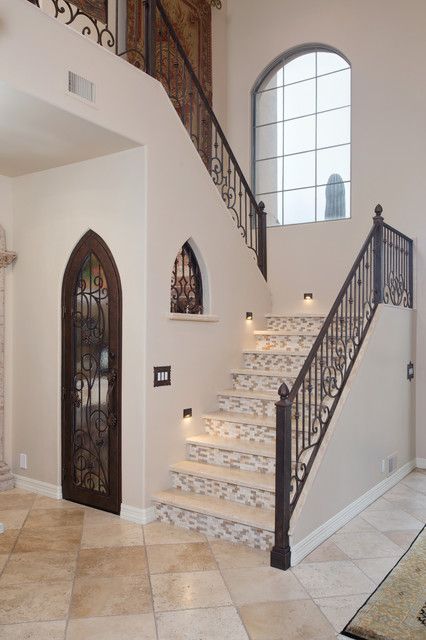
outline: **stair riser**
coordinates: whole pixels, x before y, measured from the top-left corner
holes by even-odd
[[[254,471],[262,473],[275,473],[275,459],[269,457],[219,449],[220,448],[206,447],[188,443],[187,447],[188,459],[194,461],[248,471]]]
[[[265,376],[253,374],[232,374],[233,380],[233,388],[241,390],[264,391],[274,391],[278,393],[278,389],[285,380],[290,389],[294,382],[294,378],[281,376]]]
[[[217,436],[243,440],[252,442],[267,443],[275,441],[275,428],[270,428],[262,426],[240,423],[233,423],[221,420],[205,419],[205,429],[207,434]]]
[[[248,398],[237,396],[225,396],[219,395],[219,403],[220,409],[224,411],[258,415],[265,417],[275,417],[275,402],[279,400],[278,393],[276,400],[265,400],[254,398]]]
[[[159,503],[155,503],[155,511],[157,519],[178,526],[198,531],[209,536],[222,539],[241,544],[246,544],[253,547],[265,550],[269,550],[273,544],[273,533],[269,531],[198,513]]]
[[[271,354],[269,352],[261,352],[254,354],[255,353],[244,354],[243,363],[244,361],[244,368],[269,370],[278,371],[282,371],[287,376],[296,377],[303,365],[306,359],[306,355],[299,355]]]
[[[189,492],[193,492],[198,494],[211,496],[228,500],[253,507],[267,508],[271,510],[275,508],[275,496],[273,492],[243,486],[226,482],[185,474],[178,472],[172,472],[172,487]]]
[[[267,328],[274,330],[297,331],[304,331],[311,332],[320,331],[324,321],[324,317],[304,317],[300,318],[292,317],[287,318],[275,317],[267,318]]]
[[[273,335],[261,335],[256,337],[256,348],[263,350],[282,350],[295,353],[301,352],[305,353],[310,350],[315,340],[315,336],[291,335],[285,335],[281,336]]]

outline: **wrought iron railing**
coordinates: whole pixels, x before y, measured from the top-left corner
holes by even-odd
[[[127,0],[105,0],[103,10],[91,15],[84,9],[81,0],[75,0],[75,4],[67,0],[27,0],[65,24],[72,26],[91,39],[159,80],[163,85],[203,161],[247,246],[252,252],[263,275],[267,278],[266,233],[266,214],[263,202],[257,202],[214,113],[209,100],[160,0],[135,0],[135,14],[131,19],[135,21],[138,38],[129,38],[127,32]]]
[[[385,303],[412,308],[413,302],[413,240],[383,222],[382,208],[379,204],[375,210],[374,224],[329,313],[291,390],[284,383],[279,390],[280,400],[277,402],[275,542],[271,555],[271,566],[283,569],[289,568],[291,561],[289,538],[290,518],[299,499],[312,466],[379,303]]]

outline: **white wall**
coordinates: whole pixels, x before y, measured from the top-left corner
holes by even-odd
[[[13,322],[13,288],[12,267],[7,267],[5,271],[5,321],[4,386],[5,397],[4,434],[4,454],[5,460],[10,466],[12,458],[12,374],[13,359],[12,356]],[[12,220],[13,216],[12,183],[11,179],[0,175],[0,223],[5,230],[6,236],[6,248],[13,251],[13,235]]]
[[[143,443],[144,408],[140,391],[144,384],[144,363],[143,326],[145,315],[145,300],[142,283],[145,275],[145,156],[143,148],[16,178],[13,182],[14,206],[14,238],[19,259],[13,269],[14,292],[14,342],[13,347],[14,377],[13,464],[16,473],[57,485],[61,483],[60,464],[61,406],[61,290],[64,271],[71,252],[81,237],[90,229],[98,233],[111,249],[121,277],[123,296],[122,456],[123,460],[123,502],[130,504],[140,504],[142,500],[144,470],[139,458]],[[28,469],[24,471],[16,468],[20,451],[28,454]]]
[[[381,461],[394,453],[398,453],[398,469],[415,458],[415,439],[413,413],[413,384],[406,379],[406,365],[412,355],[414,312],[383,305],[378,308],[369,333],[352,372],[335,415],[324,440],[321,452],[313,466],[306,489],[292,523],[292,544],[297,543],[318,527],[387,477],[381,471]]]
[[[275,311],[321,313],[329,309],[371,225],[374,206],[379,202],[383,205],[385,220],[405,233],[417,239],[417,305],[418,311],[416,364],[418,388],[426,387],[426,286],[424,265],[426,257],[426,234],[424,194],[424,175],[426,164],[426,129],[423,122],[426,109],[426,88],[419,75],[419,69],[426,56],[426,43],[423,26],[426,19],[426,3],[422,0],[321,0],[301,0],[296,3],[289,0],[228,0],[227,33],[228,62],[227,85],[227,131],[230,142],[246,174],[250,176],[251,89],[265,67],[282,52],[301,44],[320,43],[334,47],[343,52],[352,64],[352,219],[268,229],[269,278]],[[426,458],[426,431],[423,418],[426,412],[426,395],[417,394],[417,457]],[[307,307],[302,298],[305,291],[314,292],[314,301]]]
[[[151,492],[169,486],[168,464],[184,457],[184,436],[201,430],[200,414],[216,407],[215,393],[229,384],[229,368],[238,364],[242,348],[252,345],[252,334],[245,322],[245,310],[254,311],[255,320],[250,329],[263,326],[263,315],[271,309],[270,291],[235,227],[212,181],[162,87],[151,78],[45,15],[24,0],[0,0],[0,19],[3,29],[0,40],[0,80],[137,142],[145,148],[145,178],[132,167],[132,179],[141,181],[139,187],[125,180],[127,161],[117,167],[121,197],[111,195],[111,206],[107,201],[115,182],[111,177],[111,187],[101,176],[102,159],[17,179],[15,192],[22,218],[16,237],[28,277],[30,259],[34,254],[31,229],[41,241],[37,216],[43,220],[43,230],[48,233],[47,220],[52,220],[52,233],[61,236],[57,249],[43,240],[45,246],[54,256],[54,287],[48,293],[51,314],[45,325],[38,318],[34,321],[48,347],[50,385],[47,390],[39,373],[39,348],[31,342],[32,331],[26,342],[28,353],[16,343],[22,370],[24,357],[31,357],[31,398],[41,397],[36,420],[50,424],[43,441],[37,440],[27,419],[31,412],[19,374],[15,373],[15,405],[19,416],[16,420],[21,434],[16,437],[13,451],[18,452],[24,446],[32,446],[33,478],[57,482],[59,475],[58,429],[59,323],[55,303],[58,287],[69,252],[81,235],[79,225],[99,214],[101,204],[106,206],[105,222],[100,224],[100,233],[111,247],[120,269],[127,269],[125,277],[138,277],[139,297],[145,300],[146,315],[136,314],[144,361],[145,384],[138,384],[139,376],[132,382],[145,411],[137,438],[143,438],[142,447],[137,440],[128,460],[129,477],[124,500],[134,507],[148,507]],[[194,239],[206,265],[211,296],[210,312],[219,315],[219,323],[193,324],[174,322],[168,319],[171,268],[180,245],[190,237]],[[97,83],[97,107],[89,106],[66,94],[68,68]],[[172,388],[152,389],[153,365],[172,364]],[[94,166],[92,176],[97,186],[92,199],[93,211],[86,206],[85,199],[90,183],[82,174],[85,166]],[[130,275],[126,266],[135,256],[145,256],[142,275]],[[21,277],[17,276],[23,288],[15,304],[16,315],[24,308],[24,267],[21,262]],[[146,234],[136,221],[136,192],[139,196],[140,216],[146,210]],[[114,218],[120,200],[122,211],[129,209],[132,226],[124,227],[125,217]],[[195,418],[182,425],[182,408],[193,406]],[[118,156],[104,159],[114,174]],[[35,307],[31,315],[38,313],[39,299],[30,291]],[[97,199],[101,184],[106,190],[107,197]],[[138,293],[132,279],[132,304]],[[130,200],[124,199],[123,190],[129,188]],[[17,320],[17,329],[22,330],[24,318]],[[129,248],[123,255],[125,238],[129,240]],[[136,408],[131,423],[136,432]],[[57,219],[56,209],[68,211]],[[76,222],[69,221],[70,212],[75,212]]]

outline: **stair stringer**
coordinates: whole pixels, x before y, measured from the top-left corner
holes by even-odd
[[[413,345],[413,310],[383,305],[378,307],[312,466],[301,495],[292,516],[290,526],[290,544],[294,558],[292,563],[296,564],[348,521],[368,505],[358,499],[365,494],[371,495],[371,502],[380,495],[372,490],[387,478],[381,471],[381,461],[395,452],[399,453],[396,473],[401,473],[411,465],[414,458],[413,386],[406,379],[406,365],[412,357]],[[383,492],[389,488],[389,484],[383,483]],[[311,534],[318,530],[317,538]],[[342,518],[336,517],[344,511]]]

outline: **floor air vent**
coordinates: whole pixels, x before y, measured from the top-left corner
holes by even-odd
[[[69,92],[80,97],[88,102],[95,103],[96,97],[96,87],[94,83],[79,75],[69,70],[68,75],[68,88]]]

